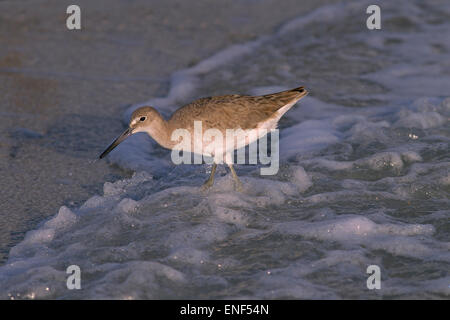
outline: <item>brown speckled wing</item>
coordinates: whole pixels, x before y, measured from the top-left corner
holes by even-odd
[[[183,128],[193,128],[193,118],[197,121],[202,121],[203,129],[215,128],[220,130],[241,128],[244,129],[250,129],[254,128],[261,122],[269,119],[274,115],[277,110],[290,103],[297,101],[307,94],[306,90],[302,87],[269,95],[257,96],[229,95],[202,98],[180,108],[169,118],[169,123],[172,129]]]

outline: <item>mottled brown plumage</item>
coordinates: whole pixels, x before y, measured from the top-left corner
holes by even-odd
[[[193,119],[202,121],[204,131],[210,128],[225,129],[252,129],[256,128],[258,124],[271,118],[279,109],[288,104],[297,101],[307,94],[307,91],[302,87],[290,90],[261,96],[228,95],[202,98],[180,108],[171,116],[168,122],[171,129],[182,128],[189,128],[193,126]]]

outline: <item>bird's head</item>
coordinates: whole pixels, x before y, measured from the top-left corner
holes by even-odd
[[[148,129],[151,125],[156,116],[157,112],[153,107],[145,106],[146,107],[141,107],[137,109],[133,112],[127,129],[109,145],[103,153],[99,157],[100,159],[104,158],[108,154],[116,147],[130,136],[135,133],[139,132],[148,131]]]

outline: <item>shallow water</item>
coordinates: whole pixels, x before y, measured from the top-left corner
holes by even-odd
[[[121,118],[124,111],[130,104],[164,94],[168,90],[170,74],[178,69],[193,65],[232,43],[249,41],[259,35],[272,32],[280,23],[320,5],[319,1],[308,1],[299,6],[296,0],[286,0],[281,3],[275,0],[218,2],[212,7],[209,0],[198,0],[194,3],[176,0],[153,0],[150,6],[147,0],[124,1],[118,0],[77,1],[86,16],[81,31],[68,31],[64,19],[65,5],[59,0],[36,0],[31,2],[21,1],[0,1],[0,156],[0,264],[6,263],[10,248],[24,239],[25,232],[36,228],[39,222],[54,215],[63,204],[74,209],[95,194],[101,193],[104,182],[130,177],[132,172],[103,161],[93,162],[109,140],[122,129]]]
[[[214,187],[206,194],[197,188],[207,176],[208,166],[193,165],[172,166],[170,155],[142,133],[132,137],[110,154],[108,161],[121,168],[136,171],[132,177],[103,185],[103,194],[94,196],[77,208],[61,207],[57,215],[27,234],[23,241],[11,249],[8,262],[0,268],[0,296],[4,298],[264,298],[359,298],[370,299],[393,298],[448,298],[450,281],[449,224],[450,202],[449,121],[450,113],[450,5],[444,1],[400,1],[382,5],[382,30],[368,31],[365,26],[367,1],[348,4],[326,5],[284,24],[276,32],[223,50],[191,67],[173,73],[167,96],[136,104],[124,113],[124,123],[136,107],[150,103],[167,116],[180,105],[200,96],[240,92],[258,94],[304,85],[312,93],[286,114],[280,123],[280,172],[274,176],[259,176],[259,166],[236,166],[245,188],[243,193],[234,192],[232,178],[224,168],[219,169]],[[80,266],[82,273],[82,290],[67,290],[65,269],[72,264]],[[367,290],[368,265],[378,265],[381,270],[381,290]]]

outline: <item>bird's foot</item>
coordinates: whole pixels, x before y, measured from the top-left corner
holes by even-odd
[[[244,191],[243,185],[240,180],[236,181],[235,182],[235,187],[236,191],[243,193]]]
[[[205,191],[209,190],[212,186],[214,182],[214,180],[213,179],[209,179],[207,180],[206,180],[204,184],[200,187],[201,191]]]

